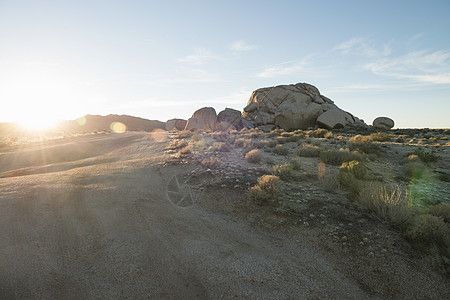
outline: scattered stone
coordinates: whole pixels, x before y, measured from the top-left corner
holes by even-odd
[[[377,117],[373,122],[373,127],[376,128],[386,130],[388,130],[394,127],[395,124],[393,120],[387,117]]]

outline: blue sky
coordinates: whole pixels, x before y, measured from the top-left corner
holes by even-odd
[[[226,106],[242,110],[254,90],[262,87],[303,82],[311,83],[339,106],[370,123],[376,116],[388,116],[396,121],[396,127],[450,128],[450,1],[191,1],[0,1],[0,121],[13,121],[34,117],[72,119],[88,114],[127,114],[164,121],[176,117],[187,118],[197,109],[204,106],[214,106],[218,112]]]

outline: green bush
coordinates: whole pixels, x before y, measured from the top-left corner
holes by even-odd
[[[426,165],[419,161],[413,161],[403,164],[404,172],[407,178],[420,178],[424,176],[428,171],[428,169]]]
[[[349,172],[353,174],[357,179],[363,179],[366,177],[367,173],[367,169],[365,165],[362,162],[358,161],[349,161],[351,162],[346,162],[341,165],[340,170],[340,171],[345,172]]]
[[[340,171],[337,175],[336,179],[340,187],[346,189],[352,196],[357,197],[361,194],[362,186],[360,182],[355,177],[352,173],[348,172],[342,172]]]
[[[285,156],[289,154],[289,149],[285,147],[284,146],[279,144],[280,145],[278,145],[274,148],[273,148],[272,152],[278,155],[282,155]]]

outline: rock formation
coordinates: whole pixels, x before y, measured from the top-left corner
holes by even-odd
[[[299,83],[294,85],[282,85],[274,87],[262,88],[253,92],[242,115],[245,121],[254,126],[271,125],[276,125],[286,130],[301,129],[318,126],[329,128],[329,129],[343,127],[368,127],[363,121],[344,111],[337,107],[332,100],[320,94],[319,90],[312,85],[305,83]],[[318,123],[318,118],[327,112],[327,114]]]
[[[377,117],[373,122],[373,127],[379,129],[388,130],[394,127],[395,124],[393,120],[387,117]]]
[[[215,130],[217,119],[217,115],[215,109],[211,107],[204,107],[194,112],[194,113],[191,118],[188,119],[185,129],[188,130],[192,129],[211,130]]]
[[[167,131],[171,131],[182,130],[186,127],[187,121],[183,119],[171,119],[166,122],[166,126],[165,127]]]

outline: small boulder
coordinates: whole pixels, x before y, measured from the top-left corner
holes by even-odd
[[[195,112],[194,113],[191,118],[188,119],[185,129],[187,130],[194,129],[209,130],[213,130],[215,129],[215,125],[217,121],[217,115],[215,109],[211,107],[205,107],[200,109]]]
[[[393,120],[387,117],[377,117],[373,122],[373,127],[380,129],[387,130],[388,130],[394,127],[395,124]]]
[[[183,119],[172,119],[167,121],[165,127],[167,131],[180,131],[184,129],[186,127],[187,121]]]

